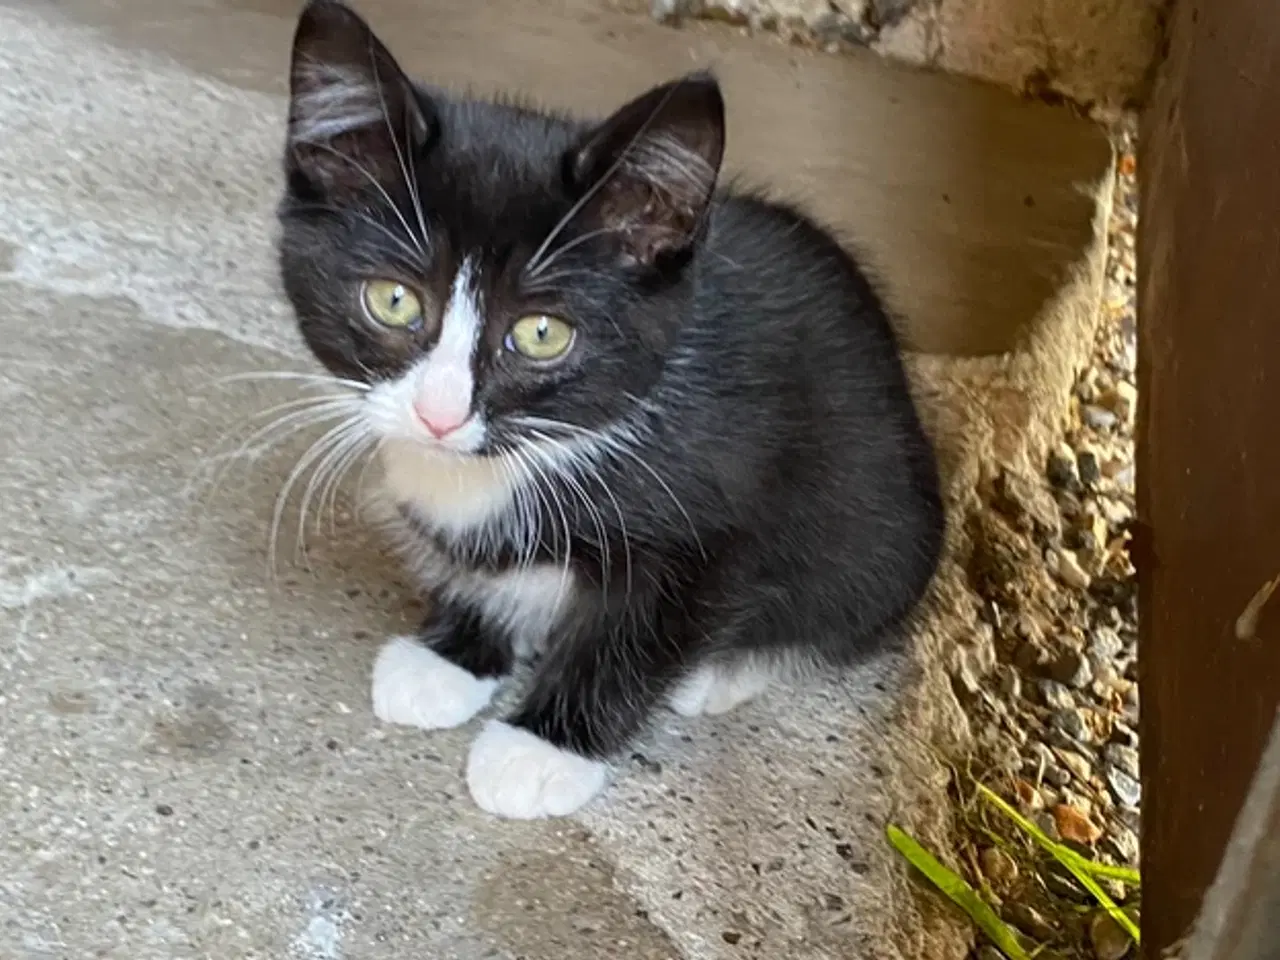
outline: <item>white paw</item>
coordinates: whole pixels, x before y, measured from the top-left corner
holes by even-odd
[[[728,712],[742,703],[762,693],[772,680],[771,674],[755,665],[747,663],[727,668],[705,664],[698,667],[678,684],[669,696],[668,701],[674,711],[683,716],[718,715]]]
[[[513,819],[532,819],[550,816],[565,816],[577,810],[599,793],[606,785],[609,768],[604,764],[558,748],[529,732],[498,721],[490,721],[472,745],[467,765],[466,779],[471,795],[478,806],[490,814]]]
[[[498,685],[495,679],[481,679],[445,659],[411,637],[398,637],[387,642],[379,653],[373,669],[372,696],[374,714],[384,722],[408,725],[424,729],[437,729],[453,727],[466,722],[490,701]]]

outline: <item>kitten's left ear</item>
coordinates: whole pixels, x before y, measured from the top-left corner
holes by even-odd
[[[294,37],[291,71],[291,95],[288,123],[288,168],[327,190],[386,188],[405,175],[404,159],[424,145],[434,121],[429,102],[419,96],[391,54],[360,16],[339,0],[310,0],[302,11]]]
[[[705,71],[657,87],[628,104],[590,132],[569,156],[569,173],[576,187],[583,191],[583,216],[615,234],[625,257],[646,266],[689,249],[700,232],[715,187],[723,156],[725,137],[724,102],[717,80]]]

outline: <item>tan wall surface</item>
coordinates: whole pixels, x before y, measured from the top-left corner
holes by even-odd
[[[623,0],[630,5],[648,2],[653,16],[671,22],[687,15],[725,18],[828,47],[868,46],[892,57],[985,79],[1028,93],[1063,96],[1081,103],[1119,106],[1144,100],[1151,66],[1157,56],[1163,34],[1162,23],[1169,0]]]

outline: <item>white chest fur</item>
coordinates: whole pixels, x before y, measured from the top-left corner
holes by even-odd
[[[404,441],[389,441],[382,451],[385,490],[394,503],[406,504],[447,537],[460,537],[488,530],[517,537],[521,535],[515,504],[518,496],[515,475],[498,461],[487,458],[461,458],[425,453],[419,445]],[[412,534],[404,538],[404,553],[424,587],[450,600],[475,608],[486,621],[510,634],[518,655],[527,656],[543,648],[575,588],[573,573],[553,564],[539,564],[498,574],[457,567],[430,543]]]

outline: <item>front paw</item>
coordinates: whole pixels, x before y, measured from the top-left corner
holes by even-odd
[[[499,721],[490,721],[472,746],[467,765],[466,778],[470,792],[477,805],[488,813],[512,819],[533,819],[551,816],[565,816],[579,809],[599,793],[607,783],[608,769],[606,765],[559,748],[527,731]]]
[[[442,657],[413,638],[408,636],[395,638],[386,643],[378,655],[373,670],[372,697],[374,713],[381,721],[430,729],[450,728],[464,723],[489,703],[498,685],[496,680],[479,678]]]

